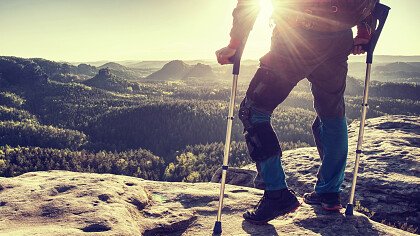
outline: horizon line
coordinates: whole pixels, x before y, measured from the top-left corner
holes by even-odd
[[[69,60],[57,59],[53,59],[42,57],[26,57],[11,55],[0,55],[0,57],[14,57],[28,59],[37,59],[37,58],[51,61],[60,62],[65,63],[63,62],[74,63],[99,62],[126,62],[130,61],[141,62],[158,62],[178,60],[185,61],[213,61],[217,63],[216,59],[205,58],[199,59],[184,59],[180,58],[164,59],[104,59],[82,60]],[[384,54],[382,55],[373,55],[376,57],[420,57],[420,54],[416,55],[394,55]],[[351,61],[353,59],[360,59],[366,55],[350,55],[348,61]],[[243,58],[242,61],[259,61],[259,58]]]

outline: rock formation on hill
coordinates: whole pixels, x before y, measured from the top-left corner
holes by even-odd
[[[152,74],[147,77],[146,78],[146,79],[159,80],[174,79],[178,79],[183,78],[183,77],[189,70],[189,65],[188,65],[183,62],[179,60],[175,60],[170,62],[169,62],[162,67],[163,68],[159,70]]]
[[[195,78],[206,77],[210,77],[214,76],[212,69],[209,65],[201,64],[203,63],[198,63],[191,68],[185,76],[184,74],[184,78]]]
[[[182,61],[178,60],[174,60],[164,65],[163,68],[148,76],[146,79],[157,80],[180,79],[193,78],[210,77],[214,76],[212,69],[209,65],[205,65],[201,63],[199,63],[193,66],[187,64]]]
[[[77,65],[77,69],[79,73],[79,74],[83,74],[89,76],[94,76],[96,74],[97,70],[98,69],[94,66],[89,65],[84,63]]]
[[[217,212],[219,185],[215,183],[176,183],[147,181],[137,178],[107,174],[98,174],[57,171],[27,173],[13,178],[0,178],[0,235],[174,235],[211,235]],[[410,233],[371,221],[367,217],[357,213],[354,217],[347,218],[341,213],[326,214],[321,209],[304,204],[295,212],[271,221],[269,225],[255,226],[242,220],[242,212],[256,204],[263,191],[251,188],[228,185],[226,189],[225,207],[223,213],[223,235],[384,235],[411,235]]]
[[[366,215],[372,215],[371,219],[379,222],[384,221],[397,225],[403,223],[420,228],[420,150],[420,118],[415,116],[386,116],[367,120],[363,146],[364,154],[361,159],[356,191],[356,199],[365,209]],[[288,185],[301,195],[312,190],[316,180],[316,174],[320,161],[316,148],[311,147],[287,151],[283,153],[282,162],[287,175]],[[343,202],[347,203],[352,180],[357,139],[359,122],[355,121],[349,126],[349,156],[346,169],[343,196]],[[254,164],[240,169],[233,169],[228,175],[228,183],[243,186],[253,186],[253,179],[256,174]],[[220,170],[213,177],[213,183],[220,180]]]
[[[128,68],[120,64],[113,62],[109,62],[104,64],[98,67],[101,69],[105,69],[106,68],[114,70],[127,70]]]
[[[138,72],[132,69],[117,63],[113,62],[109,62],[97,68],[102,69],[109,69],[113,75],[114,75],[121,78],[132,81],[133,80],[137,80],[141,77],[138,73]]]
[[[137,83],[133,83],[126,80],[118,77],[111,73],[111,69],[105,68],[99,70],[98,74],[94,77],[90,79],[83,82],[85,84],[89,86],[98,88],[110,91],[113,91],[123,93],[129,93],[134,91],[138,91],[140,89],[138,84]]]

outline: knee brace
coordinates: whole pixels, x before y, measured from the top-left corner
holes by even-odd
[[[239,112],[239,118],[242,122],[244,126],[244,131],[246,143],[248,148],[249,154],[253,161],[257,162],[265,160],[275,155],[281,155],[281,149],[278,140],[277,136],[270,123],[271,122],[263,122],[254,124],[251,119],[253,111],[251,107],[245,105],[245,99],[241,104]]]

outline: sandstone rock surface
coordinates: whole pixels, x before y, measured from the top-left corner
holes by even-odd
[[[381,223],[384,219],[389,223],[397,225],[403,223],[419,228],[420,222],[420,117],[414,116],[385,116],[367,120],[366,124],[363,147],[364,153],[361,158],[356,191],[356,199],[365,209],[368,216],[374,215],[370,218]],[[319,156],[315,147],[284,151],[282,161],[287,177],[288,185],[301,195],[312,190],[315,183],[317,170],[320,164]],[[353,175],[356,148],[358,135],[359,121],[354,121],[349,128],[349,153],[343,187],[343,202],[347,204]],[[228,183],[252,187],[256,172],[255,165],[249,165],[240,170],[234,170],[228,173]],[[219,181],[221,172],[217,172],[213,178],[213,182]]]
[[[97,174],[60,171],[50,171],[48,172],[33,172],[12,178],[0,178],[0,235],[147,235],[211,235],[216,216],[218,200],[219,185],[214,183],[176,183],[148,181],[131,177],[106,174]],[[384,235],[412,235],[407,232],[371,221],[366,216],[358,214],[350,218],[344,217],[342,213],[327,214],[318,208],[304,204],[295,212],[271,221],[269,225],[255,226],[242,220],[242,212],[256,204],[262,194],[261,190],[239,186],[227,185],[225,203],[223,214],[223,235]]]

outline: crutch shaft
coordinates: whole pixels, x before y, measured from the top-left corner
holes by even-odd
[[[350,204],[354,204],[354,199],[356,184],[359,166],[360,160],[360,156],[362,153],[362,146],[363,142],[364,132],[366,117],[368,106],[368,101],[369,87],[371,71],[371,64],[367,63],[366,73],[365,86],[363,98],[362,110],[362,114],[359,128],[358,143],[357,141],[356,157],[353,175],[353,179],[352,184],[350,198],[349,202]]]
[[[221,180],[219,201],[217,217],[213,230],[213,234],[218,234],[222,233],[222,227],[221,218],[223,205],[225,186],[226,179],[228,167],[228,162],[229,156],[232,127],[234,116],[235,101],[236,97],[238,77],[240,68],[240,63],[245,46],[248,36],[247,34],[242,41],[240,47],[236,51],[234,56],[230,60],[233,64],[233,71],[232,69],[233,78],[230,97],[228,117],[227,118],[227,124],[225,144],[224,152],[224,156],[222,170],[222,176]]]
[[[225,143],[224,154],[223,164],[222,171],[222,175],[220,191],[219,202],[217,218],[217,221],[221,222],[221,213],[223,205],[224,195],[225,186],[227,171],[230,147],[231,133],[233,121],[233,117],[236,95],[237,85],[238,75],[234,75],[233,78],[230,101],[229,104],[229,110],[227,120],[227,127]]]
[[[220,190],[219,203],[218,208],[217,221],[220,222],[221,220],[221,216],[223,204],[224,196],[223,198],[225,188],[225,184],[227,172],[226,170],[222,170],[222,175],[221,182],[224,184],[221,184]]]

